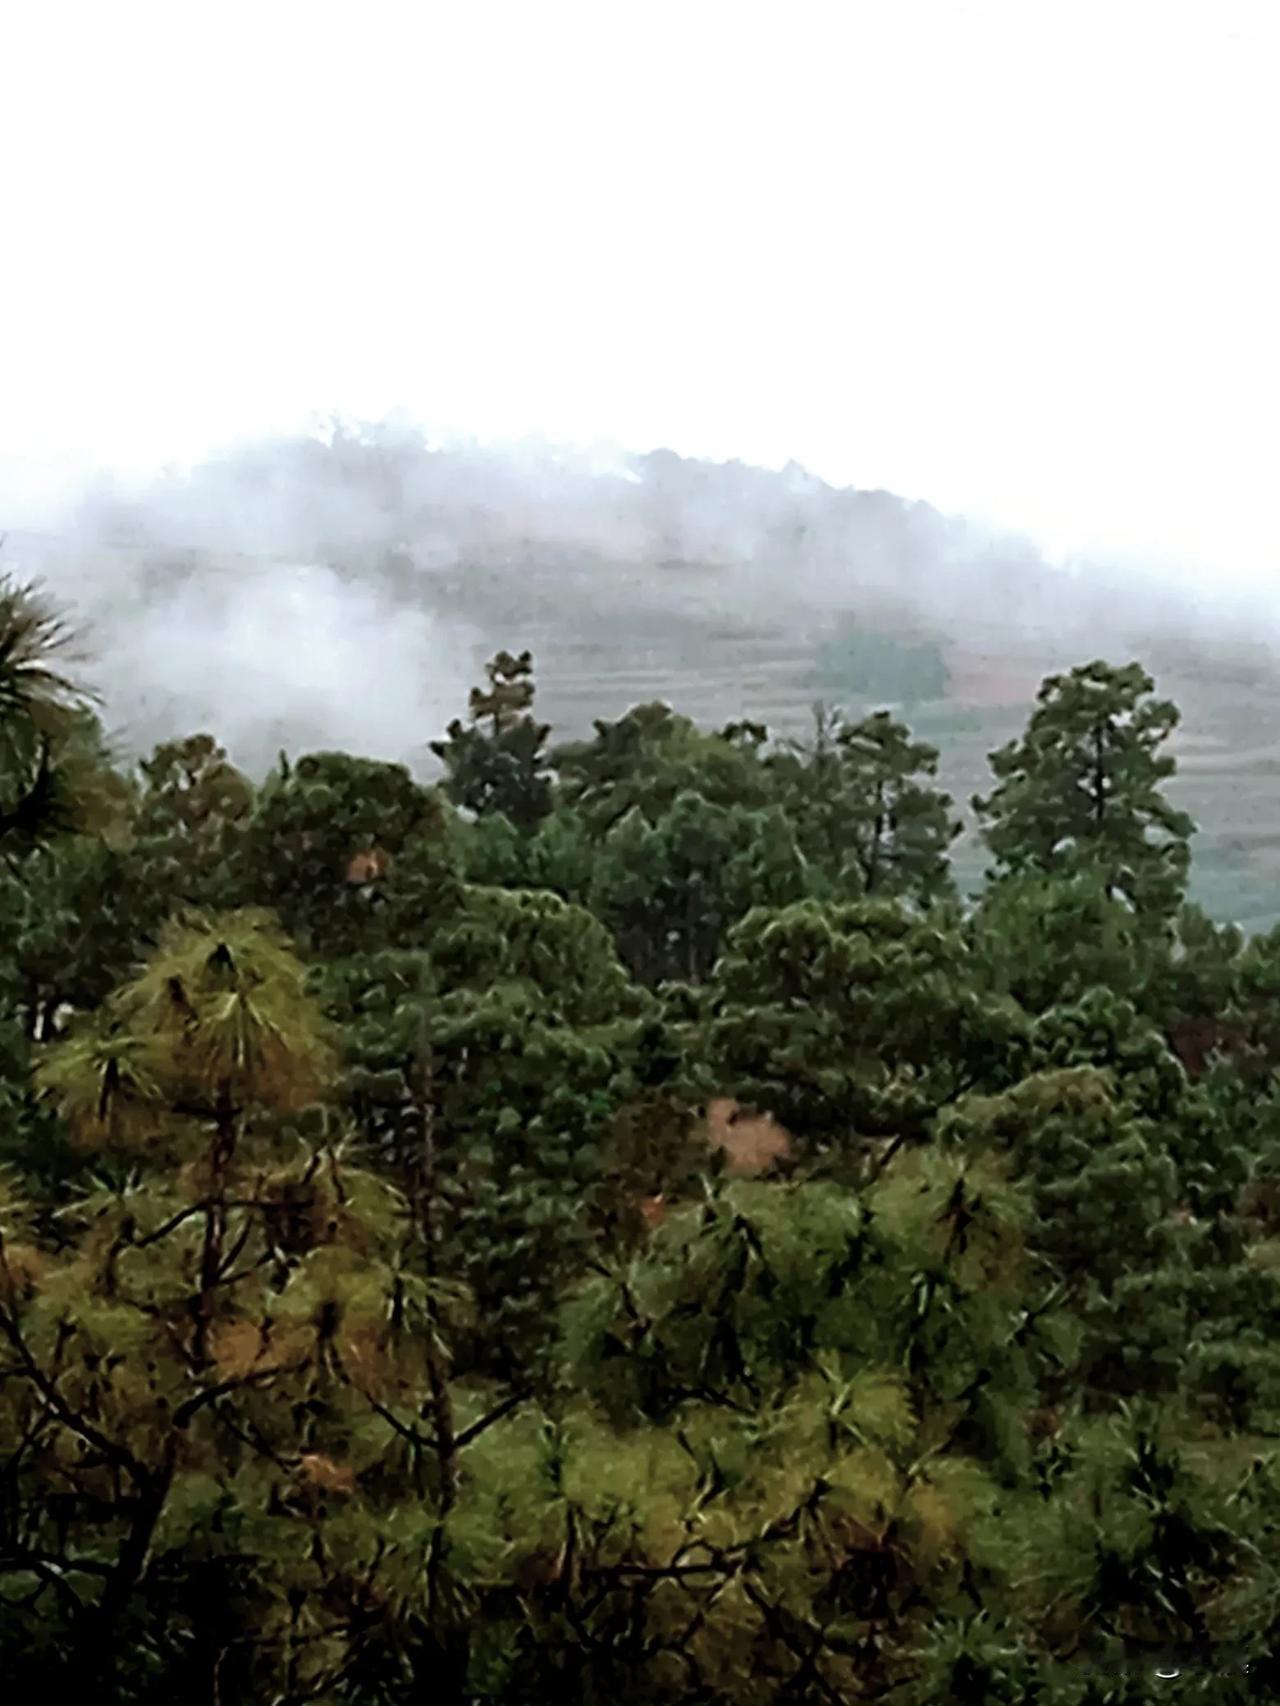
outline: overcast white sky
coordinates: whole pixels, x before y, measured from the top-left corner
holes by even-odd
[[[0,279],[0,487],[11,501],[71,459],[121,464],[180,459],[236,434],[289,425],[335,409],[370,417],[402,404],[434,430],[487,437],[530,434],[778,463],[794,458],[829,478],[893,490],[1032,530],[1054,550],[1138,551],[1266,580],[1279,568],[1280,259],[1280,4],[1275,0],[677,0],[442,0],[15,3],[0,21],[3,264]]]

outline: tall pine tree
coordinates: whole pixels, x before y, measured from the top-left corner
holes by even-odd
[[[1180,719],[1176,705],[1153,697],[1154,682],[1136,661],[1119,668],[1097,660],[1065,674],[1048,677],[1039,691],[1036,709],[1023,736],[990,755],[997,786],[987,798],[975,796],[972,804],[984,822],[984,837],[995,858],[995,875],[1033,871],[1065,877],[1087,868],[1100,873],[1107,895],[1120,895],[1136,910],[1163,915],[1174,912],[1183,898],[1193,820],[1168,802],[1160,786],[1175,773],[1175,760],[1162,748]]]

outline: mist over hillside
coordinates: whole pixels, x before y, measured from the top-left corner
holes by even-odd
[[[682,459],[670,452],[573,454],[539,446],[430,448],[413,429],[389,425],[253,443],[150,481],[101,479],[45,531],[11,530],[4,553],[9,568],[39,574],[95,628],[96,666],[112,724],[131,748],[199,720],[212,721],[248,765],[269,762],[279,743],[360,744],[385,756],[409,757],[463,699],[478,657],[493,643],[526,643],[529,625],[580,633],[624,649],[643,630],[643,653],[660,663],[664,630],[677,658],[683,630],[717,620],[764,626],[779,637],[819,632],[826,620],[850,614],[939,634],[954,642],[1056,651],[1103,640],[1115,647],[1153,616],[1143,587],[1094,570],[1051,570],[1027,541],[1000,537],[887,493],[835,488],[793,466],[779,471]]]
[[[208,728],[249,772],[261,775],[280,752],[340,748],[406,762],[425,777],[435,772],[426,744],[460,711],[486,657],[501,645],[534,650],[541,712],[567,738],[639,701],[661,697],[705,723],[749,714],[783,735],[801,732],[815,698],[853,709],[891,703],[944,751],[944,778],[961,803],[985,780],[985,752],[1021,726],[1042,674],[1095,656],[1143,658],[1186,713],[1179,741],[1196,808],[1208,797],[1194,777],[1218,778],[1245,725],[1274,714],[1274,633],[1245,598],[1094,564],[1050,565],[1032,543],[887,493],[832,486],[794,465],[778,470],[608,449],[564,450],[540,444],[431,446],[413,426],[394,422],[244,443],[194,466],[149,478],[99,477],[40,528],[10,528],[2,557],[8,570],[40,577],[90,632],[91,675],[104,697],[106,723],[122,753],[143,753],[162,738]],[[1253,837],[1270,857],[1274,826],[1239,822],[1249,805],[1214,795],[1214,833],[1238,866]],[[978,868],[979,850],[963,843],[957,861]]]

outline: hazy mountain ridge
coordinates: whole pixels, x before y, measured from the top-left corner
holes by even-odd
[[[835,487],[792,465],[780,471],[652,453],[575,452],[534,445],[430,447],[413,428],[394,423],[255,442],[149,481],[101,481],[43,532],[10,530],[3,557],[8,568],[40,575],[90,628],[108,723],[127,752],[202,726],[217,732],[245,768],[261,773],[281,749],[339,747],[435,769],[425,745],[461,710],[484,659],[498,646],[532,647],[538,667],[541,713],[568,737],[642,699],[664,697],[704,723],[748,714],[787,734],[800,731],[815,697],[849,707],[894,702],[943,750],[944,776],[961,803],[985,780],[985,751],[1021,726],[1041,674],[1094,655],[1142,657],[1183,707],[1188,762],[1179,801],[1211,817],[1213,839],[1231,852],[1230,890],[1259,881],[1280,833],[1237,772],[1272,762],[1265,734],[1280,703],[1271,634],[1218,598],[1211,606],[1150,577],[1089,564],[1052,568],[1033,545],[885,492]],[[980,850],[961,846],[960,864],[977,872]],[[894,646],[916,677],[894,677]],[[938,667],[917,667],[931,647]]]

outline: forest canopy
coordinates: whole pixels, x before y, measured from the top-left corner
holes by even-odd
[[[239,772],[215,730],[176,730],[139,764],[111,753],[62,617],[39,588],[0,581],[0,1647],[11,1692],[142,1703],[667,1702],[1025,1702],[1078,1706],[1152,1698],[1162,1667],[1212,1701],[1267,1699],[1280,1642],[1280,937],[1215,923],[1186,899],[1196,825],[1167,798],[1178,712],[1140,662],[1092,660],[1045,678],[1021,736],[991,753],[991,787],[973,800],[989,863],[980,893],[961,896],[949,860],[961,819],[938,779],[939,753],[889,708],[854,715],[816,706],[810,739],[784,742],[751,716],[709,729],[654,699],[570,742],[537,717],[535,658],[506,649],[444,731],[423,729],[444,770],[438,786],[358,752],[286,753],[261,784]]]

